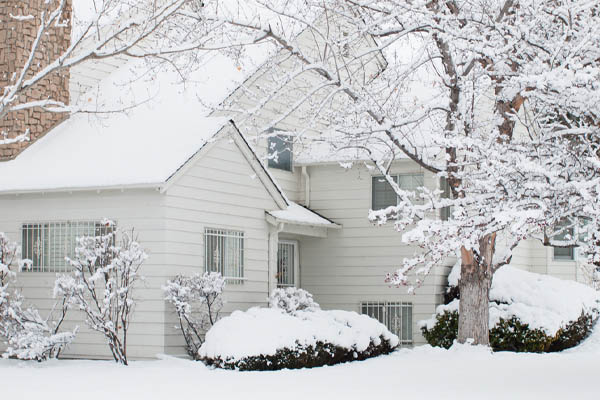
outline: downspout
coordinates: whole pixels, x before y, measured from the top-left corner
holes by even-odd
[[[307,208],[310,207],[310,176],[307,171],[307,167],[306,166],[302,166],[302,176],[304,177],[305,181],[305,205]]]

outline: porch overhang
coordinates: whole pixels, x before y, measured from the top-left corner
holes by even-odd
[[[322,216],[311,210],[296,203],[290,202],[288,209],[271,211],[266,211],[266,219],[268,223],[278,228],[278,232],[283,233],[294,234],[315,237],[327,237],[328,229],[341,229],[342,226]]]

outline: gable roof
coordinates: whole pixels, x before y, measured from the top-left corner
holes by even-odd
[[[205,145],[228,123],[228,119],[210,117],[210,106],[219,103],[255,71],[252,66],[241,67],[222,54],[207,54],[199,68],[190,75],[184,83],[175,71],[164,71],[150,74],[143,62],[135,60],[121,67],[101,82],[96,93],[90,93],[88,100],[102,110],[121,109],[137,104],[125,113],[76,114],[34,143],[13,160],[0,163],[0,193],[15,192],[30,192],[118,187],[158,186],[164,183]],[[257,65],[270,55],[268,49],[255,47],[251,58]]]

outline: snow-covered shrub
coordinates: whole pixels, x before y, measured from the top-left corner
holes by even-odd
[[[247,311],[237,311],[217,322],[207,333],[206,340],[200,349],[198,357],[206,363],[220,368],[246,370],[275,370],[287,368],[291,369],[329,365],[356,360],[361,360],[394,351],[399,342],[398,337],[390,332],[385,326],[373,318],[353,312],[336,310],[326,311],[316,309],[300,311],[290,314],[281,309],[273,308],[252,308]]]
[[[437,347],[442,347],[447,349],[451,347],[457,337],[458,329],[458,312],[453,312],[445,311],[436,315],[436,322],[430,327],[421,328],[424,337],[430,345]]]
[[[53,312],[47,318],[43,318],[35,308],[25,306],[22,294],[11,286],[15,282],[16,274],[10,269],[17,264],[21,268],[28,268],[29,262],[20,259],[20,248],[16,243],[10,242],[6,235],[0,232],[0,337],[6,338],[8,347],[2,357],[13,357],[21,359],[41,361],[58,357],[62,350],[74,340],[76,330],[69,332],[60,332],[61,325],[66,315],[66,309],[64,300],[56,304],[53,310],[60,309],[60,315],[55,321]]]
[[[497,351],[505,350],[534,352],[557,351],[577,345],[590,333],[598,315],[600,297],[598,292],[585,285],[548,276],[524,271],[505,265],[495,274],[490,292],[489,320],[490,332],[490,346]],[[454,299],[449,304],[438,306],[434,318],[421,322],[421,329],[427,341],[434,346],[450,347],[457,335],[457,326],[454,321],[458,319],[459,299]],[[449,282],[451,286],[457,286],[459,277],[450,277]]]
[[[223,306],[222,294],[225,286],[225,279],[218,272],[206,272],[202,275],[198,273],[190,277],[179,275],[162,287],[165,292],[167,301],[174,305],[180,323],[179,327],[184,337],[186,344],[186,350],[190,356],[196,359],[205,334],[219,319],[219,314]]]
[[[319,304],[314,301],[312,294],[305,290],[293,287],[289,287],[287,288],[280,288],[273,290],[268,299],[269,307],[280,309],[289,314],[293,314],[297,311],[310,310],[316,310],[320,309]]]
[[[105,221],[107,233],[96,236],[85,236],[76,239],[75,259],[68,259],[69,264],[74,268],[72,273],[59,275],[55,284],[55,295],[63,297],[69,306],[82,311],[86,317],[86,324],[92,329],[104,335],[115,361],[127,365],[127,334],[135,303],[132,294],[135,283],[141,278],[138,272],[147,255],[138,242],[133,239],[133,233],[114,230],[114,224],[110,221]],[[117,231],[121,236],[120,244],[117,244]]]

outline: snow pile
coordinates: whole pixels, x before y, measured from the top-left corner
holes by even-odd
[[[279,288],[274,290],[268,299],[270,309],[271,308],[280,309],[289,314],[293,314],[296,312],[305,310],[310,311],[319,310],[320,308],[319,304],[314,301],[312,294],[305,290],[293,287],[289,287],[287,288]]]
[[[528,324],[531,329],[541,329],[550,336],[554,336],[563,327],[571,321],[575,321],[584,313],[596,313],[600,305],[600,293],[585,285],[572,281],[562,280],[551,276],[538,274],[521,270],[510,266],[504,266],[495,273],[492,282],[490,293],[490,316],[489,325],[491,329],[502,319],[507,320],[514,316],[524,323]],[[435,313],[441,314],[445,311],[458,311],[460,301],[456,299],[446,305],[439,305]],[[454,272],[461,267],[455,267],[450,275],[449,284],[454,285],[458,284],[459,274]],[[429,320],[421,321],[421,326],[426,326],[429,330],[436,324],[435,316]]]
[[[385,326],[373,318],[353,312],[336,310],[324,311],[320,310],[308,311],[297,311],[293,316],[282,310],[275,308],[252,308],[245,312],[236,311],[216,323],[207,334],[205,342],[199,350],[200,359],[221,359],[234,362],[253,356],[275,356],[278,350],[285,349],[296,350],[311,346],[316,347],[318,342],[326,343],[355,352],[364,352],[372,343],[378,347],[384,339],[394,348],[399,344],[398,337],[390,332]]]

